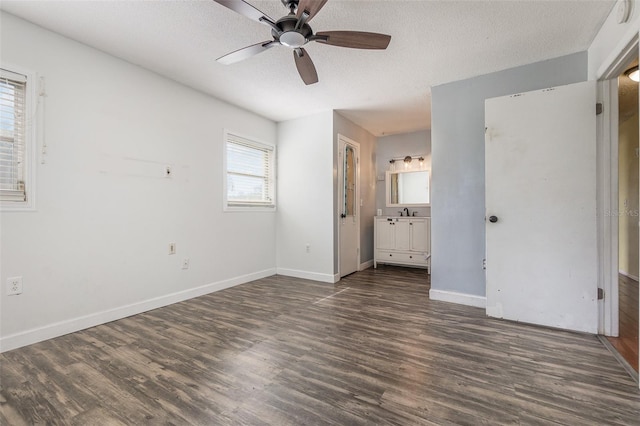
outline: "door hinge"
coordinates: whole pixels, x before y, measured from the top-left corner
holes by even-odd
[[[599,115],[603,113],[604,109],[604,107],[602,103],[596,103],[596,115]]]
[[[604,289],[602,288],[598,288],[597,291],[597,296],[598,300],[603,300],[604,298]]]

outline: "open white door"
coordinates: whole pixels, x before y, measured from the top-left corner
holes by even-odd
[[[598,276],[596,198],[596,82],[585,82],[565,86],[490,99],[485,103],[486,209],[487,315],[500,318],[597,334],[598,319],[597,294]]]
[[[338,176],[339,188],[339,256],[340,278],[357,271],[359,267],[359,164],[359,144],[339,134],[338,140],[339,166]]]

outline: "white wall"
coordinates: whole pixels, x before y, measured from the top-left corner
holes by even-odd
[[[202,94],[130,64],[2,12],[0,38],[3,64],[11,63],[35,71],[46,78],[47,91],[44,134],[49,147],[44,165],[37,164],[37,212],[5,212],[0,215],[1,233],[0,282],[4,284],[9,276],[23,276],[24,294],[8,297],[0,291],[2,349],[5,350],[200,294],[275,272],[275,212],[222,213],[222,147],[224,127],[273,144],[277,140],[275,123]],[[173,166],[173,178],[163,178],[165,164]],[[168,256],[168,243],[177,242],[177,255]],[[180,269],[184,257],[190,258],[190,270]],[[331,162],[326,161],[326,179],[330,180]]]
[[[337,142],[339,133],[360,144],[360,196],[362,203],[360,210],[360,245],[361,253],[360,260],[362,269],[373,265],[373,251],[374,245],[373,241],[376,195],[376,177],[375,173],[376,155],[376,138],[369,132],[334,111],[333,117],[334,137],[334,170],[335,206],[340,205],[337,177],[337,166]],[[338,228],[339,224],[336,207],[334,216],[335,220],[335,247],[334,272],[338,273],[339,266],[338,253]]]
[[[328,282],[334,282],[334,240],[333,221],[334,217],[333,116],[332,111],[311,116],[278,123],[278,182],[277,193],[278,199],[277,222],[277,270],[278,274],[311,279]],[[310,252],[306,253],[306,244],[310,244]]]
[[[382,209],[383,215],[398,215],[398,207],[386,207],[386,196],[385,173],[389,168],[389,160],[393,158],[398,158],[408,156],[425,156],[424,168],[431,170],[431,131],[429,130],[379,137],[376,144],[376,171],[377,175],[376,196],[376,209]],[[419,216],[430,216],[430,207],[410,208],[412,212],[415,210]]]

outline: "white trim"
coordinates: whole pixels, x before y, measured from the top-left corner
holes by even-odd
[[[430,289],[429,294],[429,298],[432,300],[442,301],[464,305],[486,309],[486,297],[469,294],[434,289]]]
[[[618,203],[618,95],[617,78],[598,81],[597,101],[602,103],[604,107],[604,113],[597,116],[597,179],[596,183],[597,213],[598,268],[599,272],[598,281],[598,287],[603,288],[606,295],[605,300],[598,300],[598,333],[610,336],[618,336],[618,277],[617,273],[618,265],[618,216],[608,213],[617,209]]]
[[[371,260],[364,262],[359,265],[359,267],[358,271],[362,271],[367,269],[373,266],[374,265],[374,261],[372,258]]]
[[[37,183],[36,176],[36,172],[38,145],[38,136],[36,123],[40,117],[38,115],[39,106],[38,91],[37,86],[40,84],[38,74],[34,71],[3,62],[1,65],[3,69],[26,76],[27,80],[26,91],[26,100],[25,147],[25,171],[24,175],[27,200],[16,202],[0,202],[0,212],[15,212],[36,211],[36,189]]]
[[[634,58],[638,57],[639,40],[637,28],[622,38],[618,45],[606,59],[598,70],[598,101],[603,103],[605,113],[598,116],[598,132],[597,136],[598,158],[597,169],[598,210],[599,282],[598,286],[604,289],[606,297],[598,302],[599,314],[598,333],[608,336],[618,336],[619,329],[618,282],[618,216],[606,213],[617,209],[618,203],[618,93],[617,78]]]
[[[622,270],[617,271],[622,275],[636,281],[636,282],[640,281],[640,279],[638,276],[632,275]]]
[[[0,353],[92,327],[141,313],[214,292],[259,279],[271,276],[276,273],[275,268],[265,270],[228,279],[186,290],[181,291],[135,303],[55,323],[10,335],[0,338]]]
[[[326,274],[314,272],[298,270],[283,268],[277,268],[276,274],[280,275],[316,281],[330,283],[334,283],[338,282],[340,278],[338,274]]]

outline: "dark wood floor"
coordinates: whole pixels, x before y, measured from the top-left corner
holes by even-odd
[[[538,424],[638,424],[640,417],[640,393],[635,383],[595,336],[547,329],[486,318],[484,310],[428,300],[429,278],[423,270],[384,266],[351,275],[335,285],[275,276],[2,354],[0,358],[0,424],[136,425],[141,424],[209,425],[244,424],[307,425]]]
[[[639,300],[638,282],[624,275],[619,274],[619,337],[607,337],[609,341],[625,360],[638,372],[639,350]]]

